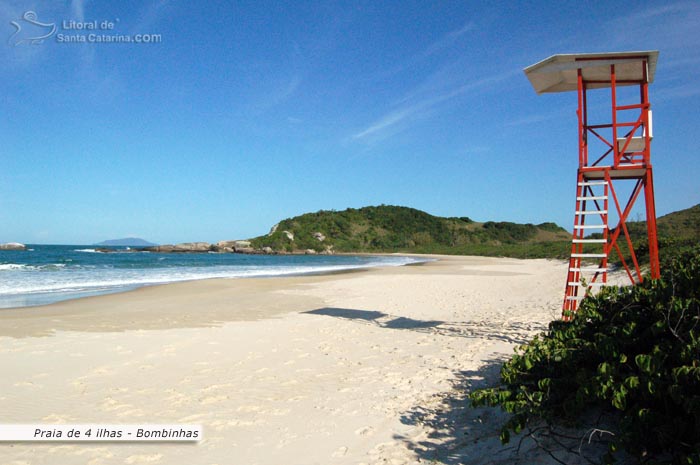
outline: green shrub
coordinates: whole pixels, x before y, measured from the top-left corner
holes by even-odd
[[[602,458],[607,464],[614,461],[613,452],[621,448],[641,460],[651,463],[700,464],[700,247],[686,249],[667,263],[660,280],[647,280],[634,287],[607,287],[595,296],[584,299],[572,322],[556,321],[551,323],[548,330],[517,350],[512,359],[504,364],[501,374],[502,386],[472,392],[471,398],[474,405],[500,406],[513,415],[503,427],[501,439],[507,443],[509,435],[539,421],[552,425],[576,425],[583,414],[594,409],[613,412],[616,421],[609,452]]]

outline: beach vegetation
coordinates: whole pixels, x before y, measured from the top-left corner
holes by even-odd
[[[554,223],[526,224],[493,221],[477,222],[468,217],[438,217],[416,209],[398,206],[382,205],[337,211],[327,209],[282,220],[271,234],[251,239],[252,246],[257,249],[268,247],[276,251],[289,252],[312,250],[322,252],[330,250],[341,253],[410,253],[497,256],[517,258],[544,258],[567,259],[571,250],[571,233]],[[660,217],[657,221],[658,239],[661,255],[700,242],[700,204],[696,206]],[[627,223],[639,262],[648,262],[648,242],[645,221],[632,221]],[[629,252],[623,247],[624,258],[629,262]],[[618,265],[617,256],[612,255],[612,263]],[[601,234],[593,234],[588,238],[602,238]],[[287,233],[294,235],[291,240]]]
[[[511,415],[501,430],[501,441],[509,442],[511,434],[524,432],[540,444],[544,435],[560,446],[567,441],[562,428],[573,427],[605,434],[608,449],[596,460],[606,464],[615,462],[620,450],[642,463],[657,464],[700,464],[700,246],[684,246],[671,249],[666,245],[661,280],[646,279],[641,285],[622,287],[605,287],[597,294],[585,298],[571,322],[553,321],[548,330],[517,349],[515,355],[502,366],[500,385],[474,392],[469,396],[474,406],[499,406]],[[585,438],[568,436],[572,442],[568,452],[579,450]]]
[[[434,216],[420,210],[398,206],[381,205],[340,211],[318,211],[283,220],[272,234],[250,239],[255,248],[269,247],[286,251],[312,249],[320,252],[331,247],[335,252],[356,253],[420,253],[507,256],[526,258],[557,257],[565,258],[571,236],[562,228],[550,222],[539,225],[489,221],[482,224],[467,217],[446,218]],[[288,238],[285,231],[293,233],[293,242]],[[323,234],[323,240],[319,240],[319,233]]]

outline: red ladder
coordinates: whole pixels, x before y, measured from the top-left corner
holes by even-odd
[[[569,321],[577,309],[579,302],[594,288],[600,287],[607,282],[608,260],[608,212],[609,184],[607,180],[586,180],[583,172],[579,172],[577,186],[574,227],[563,308],[563,318]],[[597,265],[590,264],[598,261]]]

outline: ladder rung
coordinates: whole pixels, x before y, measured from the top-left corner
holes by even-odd
[[[607,257],[607,254],[586,253],[572,253],[571,256],[573,258],[603,258]]]
[[[602,210],[600,211],[576,211],[577,216],[578,215],[597,214],[607,214],[607,210]]]
[[[579,181],[578,186],[598,186],[607,185],[607,181],[585,181],[584,182],[580,182]]]
[[[568,270],[571,272],[588,272],[593,273],[591,272],[600,273],[606,273],[608,269],[604,268],[588,267],[583,267],[579,268],[577,267],[573,267]]]
[[[607,225],[602,224],[600,225],[576,225],[575,224],[574,229],[606,229],[607,227]]]
[[[606,243],[606,239],[573,239],[572,243]]]
[[[602,282],[597,282],[587,283],[586,286],[583,286],[582,283],[578,282],[569,282],[568,285],[572,287],[591,287],[595,286],[599,287],[607,284]]]
[[[578,301],[583,299],[585,297],[583,296],[568,296],[567,295],[566,300],[571,301]]]
[[[577,202],[578,201],[587,200],[606,200],[609,198],[606,196],[591,196],[589,197],[583,196],[579,197],[576,197]]]

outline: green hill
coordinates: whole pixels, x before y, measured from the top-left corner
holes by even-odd
[[[466,217],[443,218],[434,216],[422,211],[405,207],[383,205],[338,211],[321,211],[283,220],[267,235],[251,239],[252,246],[259,249],[269,247],[276,251],[289,252],[304,250],[343,252],[389,252],[500,255],[520,257],[565,257],[570,243],[570,234],[554,223],[544,223],[537,225],[506,222],[495,222],[477,223]]]
[[[674,212],[668,214],[657,218],[657,233],[660,243],[671,241],[678,243],[689,244],[700,242],[700,204],[689,208]],[[647,233],[647,229],[646,221],[627,222],[628,229],[633,240],[642,242],[646,241]]]
[[[657,218],[657,231],[659,246],[659,253],[662,264],[666,258],[675,256],[679,250],[692,247],[700,242],[700,203],[690,208],[671,213]],[[638,258],[643,262],[648,261],[647,229],[646,221],[628,222],[628,228],[638,254]]]
[[[693,242],[697,243],[700,239],[700,203],[690,208],[671,213],[657,218],[657,233],[660,241],[672,239],[681,242]],[[646,221],[628,223],[628,228],[632,237],[642,239],[646,238]]]

